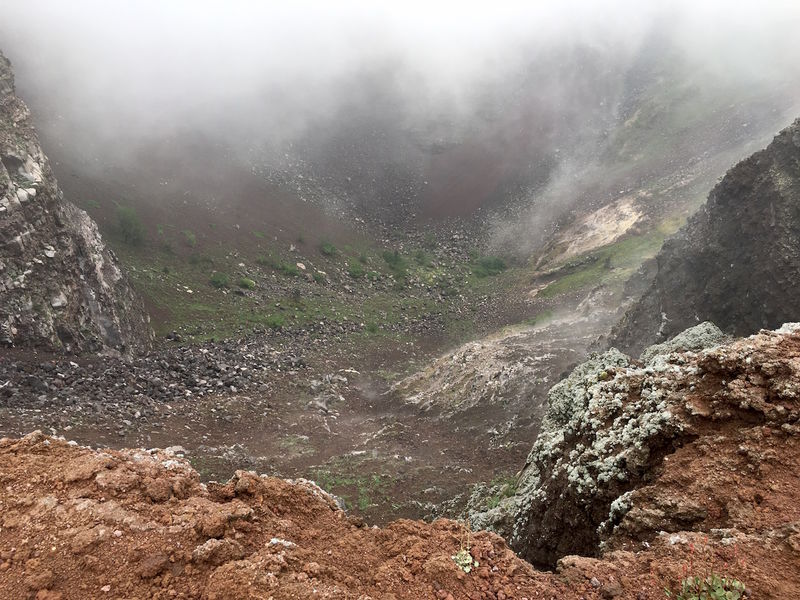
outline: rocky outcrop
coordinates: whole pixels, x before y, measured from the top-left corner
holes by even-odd
[[[638,363],[614,349],[594,356],[551,390],[542,430],[518,479],[517,494],[490,510],[471,515],[476,527],[489,527],[505,535],[522,556],[538,564],[552,565],[568,554],[598,555],[603,551],[648,547],[665,533],[696,532],[718,537],[719,543],[734,544],[739,537],[779,547],[800,530],[800,482],[791,467],[800,457],[800,325],[795,324],[703,350],[672,352],[670,347],[652,350],[647,364]],[[681,337],[685,342],[720,339],[706,323]],[[795,570],[800,560],[800,545],[792,558]]]
[[[7,345],[74,351],[96,351],[110,349],[126,352],[149,345],[151,336],[145,311],[128,285],[112,253],[102,241],[96,225],[86,213],[64,199],[36,136],[27,107],[15,94],[13,76],[9,61],[0,54],[0,342]]]
[[[762,328],[772,328],[800,318],[800,305],[797,301],[800,291],[800,119],[778,135],[768,147],[736,165],[711,192],[706,203],[673,238],[667,240],[657,257],[657,274],[641,298],[627,312],[610,336],[608,344],[635,355],[651,344],[661,342],[702,321],[712,321],[726,332],[736,335],[748,335]]]

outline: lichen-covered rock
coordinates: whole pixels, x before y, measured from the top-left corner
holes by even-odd
[[[28,108],[15,94],[13,76],[9,61],[0,53],[0,344],[44,348],[55,350],[86,351],[115,350],[125,352],[148,346],[152,338],[147,316],[140,301],[135,297],[109,249],[103,243],[96,225],[86,213],[64,199],[33,129]]]
[[[641,367],[613,349],[578,366],[569,377],[552,388],[548,399],[550,403],[542,428],[519,479],[517,493],[490,510],[470,514],[473,526],[489,528],[505,536],[521,555],[535,563],[553,565],[562,555],[597,553],[602,545],[620,540],[647,540],[660,531],[680,531],[703,524],[707,529],[746,524],[747,519],[735,517],[744,509],[717,488],[724,484],[710,482],[714,477],[713,457],[722,457],[724,447],[735,457],[752,450],[758,461],[771,454],[758,450],[754,440],[763,440],[762,426],[791,438],[800,432],[800,326],[786,325],[782,329],[695,352],[688,351],[648,356],[659,358]],[[677,487],[662,485],[666,465],[672,455],[687,456],[685,480]],[[720,338],[713,328],[706,325],[681,337],[683,344],[701,345]],[[734,432],[748,442],[740,447],[723,437]],[[692,461],[712,460],[712,464],[692,474]],[[682,494],[696,484],[703,491]],[[742,475],[737,475],[740,489],[746,486]]]
[[[800,304],[796,301],[800,293],[800,118],[779,134],[766,149],[756,153],[733,167],[710,193],[706,203],[673,238],[667,240],[656,258],[657,268],[654,277],[641,297],[628,311],[609,336],[608,344],[635,355],[651,344],[661,342],[702,321],[711,321],[728,333],[740,336],[800,319]]]
[[[732,339],[711,322],[705,322],[686,330],[665,342],[651,346],[642,352],[640,359],[650,366],[656,359],[674,352],[691,351],[697,351],[718,345]]]

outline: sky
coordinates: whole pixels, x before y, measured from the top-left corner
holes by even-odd
[[[0,48],[14,61],[22,91],[55,93],[66,117],[82,111],[138,127],[154,127],[192,119],[201,122],[235,111],[263,110],[266,103],[285,126],[301,125],[306,116],[327,112],[341,99],[337,85],[362,71],[393,64],[398,81],[393,82],[411,101],[461,103],[468,101],[474,87],[516,67],[520,62],[555,45],[578,43],[601,47],[613,46],[620,59],[631,53],[654,28],[669,31],[692,56],[702,57],[714,68],[745,73],[783,66],[766,58],[791,50],[800,19],[800,3],[773,1],[752,2],[718,1],[643,2],[596,0],[505,2],[370,1],[280,2],[241,0],[0,0]]]
[[[567,136],[576,152],[594,150],[586,141],[601,135],[606,121],[622,114],[620,103],[646,50],[671,53],[669,60],[700,82],[764,90],[800,80],[797,34],[800,29],[799,0],[654,0],[402,1],[357,0],[276,2],[261,0],[0,0],[0,48],[14,63],[19,94],[32,106],[39,130],[79,151],[102,156],[111,148],[120,154],[136,148],[137,143],[188,131],[198,132],[234,146],[270,145],[281,152],[299,140],[318,140],[318,157],[336,147],[349,123],[343,116],[379,112],[373,122],[408,131],[436,131],[436,135],[463,136],[513,110],[523,116],[526,105],[554,123],[563,123],[540,134],[548,152],[562,162],[552,173],[580,173],[587,157],[566,155]],[[386,156],[409,156],[405,146]]]

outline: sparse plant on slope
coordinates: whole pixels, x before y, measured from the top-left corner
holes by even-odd
[[[255,281],[251,279],[246,277],[241,277],[238,282],[238,286],[243,289],[251,290],[255,289],[256,285]]]
[[[739,600],[745,598],[745,585],[738,580],[721,576],[716,573],[703,578],[696,576],[688,577],[682,581],[680,590],[675,592],[665,589],[667,597],[677,600]]]
[[[462,536],[460,542],[460,549],[456,554],[451,556],[452,560],[466,573],[470,573],[472,569],[479,566],[479,562],[474,559],[470,552],[471,546],[471,539],[470,541],[471,532],[469,520],[465,518],[462,530]]]
[[[209,280],[210,285],[218,289],[227,288],[229,284],[229,277],[223,273],[219,272],[214,272]]]
[[[324,256],[331,257],[335,256],[338,252],[337,248],[329,242],[322,242],[320,245],[320,251]]]
[[[719,574],[715,569],[715,559],[706,537],[705,542],[698,552],[694,543],[689,543],[689,557],[683,568],[683,577],[679,590],[675,591],[665,588],[666,597],[676,600],[741,600],[748,597],[746,586],[740,581],[732,577]],[[742,562],[738,555],[738,548],[734,546],[735,565],[741,566]],[[724,568],[729,567],[726,562]]]
[[[124,242],[131,245],[140,245],[144,239],[144,225],[133,207],[121,206],[117,208],[117,225]]]
[[[404,257],[396,250],[392,251],[386,250],[382,252],[382,257],[393,274],[398,278],[403,278],[406,276],[407,268],[407,263]]]
[[[358,279],[364,276],[366,272],[364,268],[361,263],[351,259],[348,265],[348,272],[349,276],[355,279]]]
[[[502,258],[494,256],[484,256],[476,259],[475,263],[472,267],[473,273],[478,277],[482,278],[497,275],[507,269],[507,265]]]
[[[183,232],[184,240],[187,245],[192,248],[196,246],[197,242],[196,234],[190,230],[184,230]]]

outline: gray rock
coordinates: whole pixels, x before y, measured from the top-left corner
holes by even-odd
[[[714,324],[707,321],[682,332],[670,340],[649,347],[642,352],[640,359],[648,365],[652,365],[656,357],[682,351],[698,351],[719,345],[731,339]]]
[[[62,308],[66,306],[68,301],[66,297],[63,292],[59,292],[57,295],[51,298],[50,303],[53,308]]]

